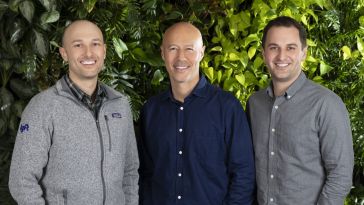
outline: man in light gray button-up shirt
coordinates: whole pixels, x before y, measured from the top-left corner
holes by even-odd
[[[260,205],[272,204],[283,205],[342,205],[351,187],[353,166],[353,150],[350,123],[347,110],[341,99],[333,92],[307,79],[301,68],[301,62],[305,59],[307,50],[305,29],[291,17],[278,17],[268,23],[264,30],[262,43],[264,60],[273,80],[268,88],[257,92],[251,96],[248,102],[248,111],[252,132],[255,151],[257,186],[257,197]]]

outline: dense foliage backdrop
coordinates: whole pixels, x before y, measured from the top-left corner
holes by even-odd
[[[279,15],[286,15],[294,17],[307,27],[309,42],[309,53],[303,68],[309,78],[331,89],[341,96],[350,113],[355,153],[355,162],[353,182],[353,188],[345,204],[364,204],[364,35],[364,0],[204,0],[174,0],[69,0],[65,1],[47,0],[0,0],[0,204],[15,204],[8,191],[8,176],[12,151],[20,117],[23,109],[32,96],[54,84],[66,71],[67,67],[61,60],[58,49],[62,32],[67,22],[77,19],[88,19],[94,21],[103,29],[108,47],[105,70],[101,74],[101,80],[130,96],[135,121],[139,116],[139,110],[147,98],[168,87],[168,79],[159,54],[161,36],[165,28],[177,21],[190,21],[201,29],[206,47],[206,53],[200,67],[211,82],[233,93],[244,106],[251,93],[267,85],[269,78],[261,56],[261,45],[262,29],[269,20]]]

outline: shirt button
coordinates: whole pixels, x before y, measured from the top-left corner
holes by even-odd
[[[180,199],[183,197],[179,195],[178,194],[177,198]]]
[[[292,97],[289,95],[286,97],[289,99]]]
[[[181,128],[180,127],[179,132],[182,132],[184,130]]]
[[[273,202],[275,200],[272,198],[270,198],[270,201]]]
[[[182,175],[182,173],[178,173],[178,176],[181,177]]]
[[[274,106],[275,109],[279,109],[278,108],[277,104],[276,106]]]
[[[272,175],[271,173],[270,178],[273,179],[274,177],[273,173]]]
[[[182,155],[183,152],[181,150],[177,153],[180,155]]]
[[[275,154],[272,150],[271,155],[273,156]]]
[[[181,107],[180,106],[180,110],[183,110],[185,108]]]
[[[275,128],[272,128],[272,132],[275,132]]]

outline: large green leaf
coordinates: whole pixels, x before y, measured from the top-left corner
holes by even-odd
[[[33,2],[29,0],[24,0],[26,1],[22,1],[19,5],[19,8],[22,15],[26,18],[29,23],[31,23],[34,15],[35,10],[34,5],[34,3]]]
[[[51,23],[55,22],[59,20],[60,15],[58,11],[55,10],[53,11],[44,12],[41,16],[41,24],[44,24]]]
[[[115,49],[115,51],[121,60],[122,58],[123,60],[123,52],[128,50],[128,48],[126,44],[119,38],[114,37],[112,40],[113,41],[113,45]]]
[[[44,7],[44,9],[45,7],[47,11],[50,11],[51,9],[52,3],[54,3],[49,0],[38,0]]]
[[[328,65],[323,61],[321,61],[320,64],[320,74],[321,76],[325,74],[330,72],[330,71],[334,68]]]
[[[161,82],[162,82],[164,78],[160,70],[158,68],[154,73],[152,81],[151,81],[153,85],[159,85],[160,83]]]
[[[16,21],[12,23],[10,31],[10,42],[13,44],[20,40],[23,36],[25,31],[25,25],[20,21]]]
[[[83,1],[84,7],[87,11],[89,13],[93,10],[97,1],[98,0],[85,0]]]
[[[0,88],[0,113],[4,114],[3,115],[2,118],[8,118],[10,116],[11,110],[11,106],[14,100],[13,94],[7,89],[5,87],[1,87],[3,88]]]
[[[0,1],[0,20],[1,20],[3,15],[8,8],[9,7],[7,3],[3,1]]]
[[[34,47],[37,53],[42,56],[44,57],[48,52],[48,45],[49,41],[45,39],[43,35],[37,31],[35,30],[33,30],[34,36]]]
[[[31,86],[30,87],[27,83],[22,80],[18,79],[11,79],[10,82],[10,87],[13,92],[21,99],[28,99],[32,97],[35,94]]]
[[[14,12],[18,12],[19,4],[24,0],[9,0],[8,4],[10,9]]]
[[[362,38],[358,37],[357,40],[357,47],[359,52],[361,53],[362,57],[364,57],[364,42]]]
[[[343,59],[346,60],[350,58],[351,58],[351,49],[347,46],[343,46],[341,50],[342,50],[343,54]]]

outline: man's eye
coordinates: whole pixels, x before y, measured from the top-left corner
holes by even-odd
[[[168,49],[171,51],[174,51],[178,49],[174,47],[172,47]]]
[[[73,47],[81,47],[81,44],[74,44]]]
[[[288,47],[288,50],[295,50],[295,47]]]
[[[273,51],[278,49],[278,47],[268,47],[270,48],[268,49]]]
[[[92,45],[96,46],[100,46],[102,44],[98,43],[95,43]]]

